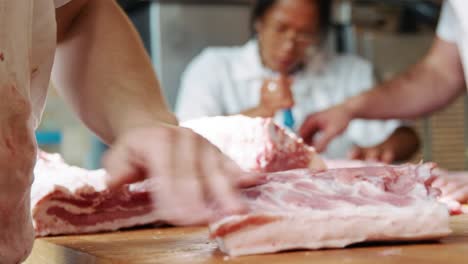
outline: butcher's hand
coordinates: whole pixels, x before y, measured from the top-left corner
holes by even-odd
[[[292,80],[291,78],[285,75],[282,75],[275,79],[269,79],[264,81],[262,86],[261,91],[260,107],[266,109],[273,116],[277,111],[290,108],[294,106],[294,102],[293,95],[291,90]]]
[[[457,201],[462,204],[468,204],[468,172],[463,173],[459,173],[449,174],[443,175],[439,177],[433,182],[432,186],[441,190],[442,192],[442,198],[449,200],[453,200]]]
[[[315,113],[308,116],[300,128],[299,133],[306,143],[314,146],[318,152],[324,152],[332,139],[344,132],[349,123],[352,119],[352,116],[344,105],[338,105],[336,106],[324,111]]]
[[[295,103],[291,89],[292,82],[292,78],[285,75],[282,75],[276,78],[264,80],[260,92],[260,100],[259,104],[255,107],[247,110],[241,113],[241,114],[252,117],[257,117],[270,118],[275,115],[277,111],[284,109],[288,109],[293,107]]]
[[[398,128],[383,142],[375,146],[369,147],[359,147],[357,146],[352,149],[349,154],[349,158],[370,161],[386,163],[400,162],[409,160],[417,151],[419,147],[419,139],[415,131],[411,127],[403,126]]]
[[[348,153],[348,158],[351,159],[367,161],[372,162],[380,162],[388,164],[392,163],[395,159],[395,153],[394,149],[390,148],[386,148],[385,146],[363,147],[356,146]]]
[[[250,175],[244,172],[232,161],[206,140],[191,130],[169,125],[162,125],[151,127],[135,129],[122,136],[111,148],[104,158],[104,165],[110,175],[110,187],[117,187],[123,184],[140,181],[148,178],[153,179],[157,182],[154,194],[156,208],[166,221],[177,225],[186,225],[203,224],[213,220],[221,215],[240,213],[246,209],[240,198],[237,187],[246,184],[250,184]]]

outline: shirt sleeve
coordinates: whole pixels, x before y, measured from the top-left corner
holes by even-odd
[[[348,128],[347,132],[353,143],[361,147],[371,147],[382,143],[399,127],[403,126],[403,122],[399,120],[389,120],[385,121],[375,120],[365,120],[359,119],[351,122]],[[358,64],[355,64],[353,68],[354,70],[353,77],[355,81],[350,82],[350,84],[355,83],[354,87],[351,87],[353,95],[361,93],[371,89],[375,84],[373,68],[369,62],[362,62]]]
[[[214,116],[223,115],[224,112],[221,100],[222,100],[221,82],[217,73],[220,68],[220,59],[214,54],[208,50],[205,50],[189,64],[182,76],[180,88],[176,105],[176,114],[180,121],[182,121],[209,116]]]
[[[442,39],[449,42],[455,42],[456,40],[457,31],[458,27],[458,23],[453,7],[451,3],[447,1],[443,4],[443,5],[437,29],[437,36]]]
[[[57,8],[58,8],[65,5],[71,1],[73,0],[54,0],[55,6]]]

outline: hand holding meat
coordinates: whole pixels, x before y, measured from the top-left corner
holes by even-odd
[[[154,193],[157,203],[156,205],[167,221],[178,225],[187,225],[205,223],[214,218],[213,203],[217,206],[216,210],[222,214],[240,213],[244,208],[240,200],[235,185],[242,184],[244,174],[238,166],[202,137],[188,129],[168,125],[164,126],[142,128],[131,131],[116,142],[104,160],[105,166],[111,176],[110,183],[112,187],[127,183],[135,182],[146,178],[155,179],[158,186]]]
[[[408,161],[418,149],[419,145],[419,141],[417,140],[417,136],[413,129],[409,127],[404,126],[398,128],[383,142],[377,145],[369,147],[363,147],[355,146],[349,153],[349,158],[352,159],[381,162],[385,163],[402,162]]]
[[[308,116],[299,131],[300,136],[305,140],[305,142],[314,146],[318,152],[322,152],[326,150],[327,145],[331,142],[331,140],[340,134],[345,130],[352,118],[344,105],[339,105],[324,111],[312,114]]]
[[[393,162],[395,158],[395,154],[393,149],[380,146],[370,147],[367,148],[363,147],[356,146],[350,151],[349,156],[349,158],[352,159],[357,160],[361,160],[373,162],[381,162],[389,164]]]

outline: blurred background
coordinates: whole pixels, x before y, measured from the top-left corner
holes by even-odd
[[[207,46],[227,46],[244,44],[251,36],[249,21],[251,0],[162,0],[158,1],[122,0],[120,4],[137,28],[152,59],[169,104],[173,108],[177,97],[181,74],[189,62]],[[374,63],[376,80],[382,81],[394,76],[419,60],[429,49],[433,38],[442,1],[416,0],[333,0],[333,16],[328,45],[337,52],[358,54]],[[37,132],[38,141],[43,149],[53,152],[60,152],[69,163],[91,169],[100,167],[100,158],[105,148],[77,119],[58,96],[54,89],[50,89],[47,105],[40,128]],[[445,168],[453,170],[468,169],[468,130],[466,117],[467,107],[466,97],[462,97],[445,110],[437,113],[430,118],[416,121],[415,125],[423,143],[420,151],[413,160],[435,161]]]

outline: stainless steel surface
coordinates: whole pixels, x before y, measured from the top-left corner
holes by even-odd
[[[192,59],[204,49],[209,46],[221,46],[242,45],[249,39],[250,35],[249,25],[250,15],[250,7],[247,5],[227,5],[223,4],[203,5],[168,4],[160,3],[153,3],[150,8],[151,48],[153,60],[156,68],[158,72],[168,100],[171,107],[174,107],[180,83],[180,79],[183,72]]]

